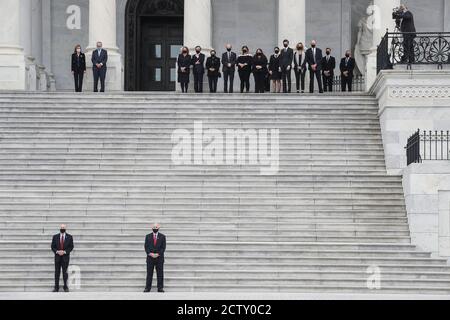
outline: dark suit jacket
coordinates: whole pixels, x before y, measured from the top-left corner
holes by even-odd
[[[292,65],[292,64],[294,53],[292,48],[287,48],[287,51],[286,48],[282,48],[281,50],[280,48],[280,66],[282,69]]]
[[[185,56],[182,54],[181,53],[178,57],[177,61],[178,69],[178,73],[180,73],[189,74],[192,61],[192,57],[188,54]],[[182,66],[186,68],[184,72],[181,71]]]
[[[341,75],[343,76],[343,72],[345,71],[349,71],[349,77],[353,77],[353,71],[355,67],[355,59],[352,57],[350,57],[348,62],[346,65],[346,57],[345,57],[341,59],[340,66]]]
[[[414,23],[414,19],[413,14],[409,11],[407,11],[401,14],[402,19],[401,28],[400,26],[401,32],[416,32],[416,29]],[[414,34],[413,36],[415,37],[416,35]]]
[[[101,50],[101,53],[99,57],[98,51],[96,48],[93,52],[91,60],[93,65],[93,68],[96,68],[96,64],[99,63],[103,63],[103,67],[101,68],[106,68],[108,57],[107,51],[104,49]]]
[[[70,256],[70,254],[74,247],[73,241],[73,237],[69,234],[66,233],[66,237],[64,242],[64,246],[63,250],[67,252],[65,256]],[[52,237],[51,250],[55,253],[55,256],[57,251],[61,250],[60,245],[60,233],[57,234]]]
[[[321,63],[322,73],[325,71],[330,71],[330,76],[334,76],[334,70],[336,66],[336,62],[334,57],[332,56],[330,56],[328,61],[327,63],[327,58],[325,55],[322,59]]]
[[[72,55],[71,62],[71,71],[76,72],[82,72],[86,71],[86,60],[85,55],[84,53],[80,53],[80,56],[78,57],[77,53],[73,53]]]
[[[234,71],[236,66],[237,58],[237,57],[236,53],[232,52],[231,53],[230,60],[228,57],[228,52],[224,52],[222,56],[222,64],[223,66],[222,71],[225,72],[229,70]],[[228,67],[228,63],[231,63],[231,67]]]
[[[166,249],[166,238],[164,234],[158,232],[158,236],[156,246],[154,246],[153,235],[153,233],[151,233],[147,235],[145,239],[145,243],[144,247],[147,254],[147,259],[153,259],[148,255],[151,253],[158,253],[161,260],[164,261],[164,253]]]
[[[207,75],[213,77],[218,77],[220,74],[220,58],[216,57],[208,57],[206,61]],[[213,68],[216,70],[212,71],[208,70],[211,68]]]
[[[314,59],[313,52],[312,48],[309,48],[306,52],[306,60],[308,64],[308,69],[312,71],[312,67],[311,66],[315,64]],[[316,55],[315,60],[317,65],[317,69],[315,70],[321,70],[321,62],[323,57],[322,52],[322,50],[318,48],[316,48]]]
[[[206,56],[202,53],[201,52],[197,58],[196,54],[192,55],[191,63],[193,67],[193,73],[199,74],[203,74],[205,71],[205,66],[204,68]],[[200,62],[199,64],[195,64],[198,62]]]

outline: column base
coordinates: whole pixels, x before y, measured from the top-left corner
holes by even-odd
[[[22,49],[15,48],[4,48],[0,49],[0,90],[26,90],[27,82],[26,63],[26,59]]]
[[[113,50],[105,48],[108,52],[107,73],[106,72],[105,89],[107,91],[124,91],[123,78],[123,66],[122,62],[121,55]],[[92,50],[87,52],[86,53],[86,57],[87,71],[85,77],[85,83],[83,86],[83,91],[93,91],[94,86],[93,75],[93,70],[91,60],[92,54]]]

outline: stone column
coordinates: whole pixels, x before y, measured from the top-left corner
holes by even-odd
[[[184,37],[183,44],[189,48],[191,55],[197,45],[202,48],[202,52],[208,57],[209,53],[212,48],[212,7],[211,0],[184,0]],[[203,84],[204,88],[204,91],[207,91],[208,84],[207,78],[205,75]],[[181,92],[180,84],[176,83],[176,91]],[[193,91],[193,86],[192,84],[193,80],[191,77],[191,84],[189,87],[189,91]]]
[[[305,6],[305,0],[279,0],[278,15],[278,46],[281,46],[284,39],[288,39],[290,42],[290,46],[293,47],[299,42],[303,42],[305,44],[306,39]]]
[[[373,5],[373,15],[372,19],[373,25],[373,45],[372,52],[368,55],[366,69],[366,92],[370,89],[375,80],[377,75],[376,71],[377,65],[377,47],[380,43],[382,38],[385,34],[387,29],[390,32],[394,32],[395,26],[395,20],[392,19],[392,8],[400,6],[400,0],[374,0]]]
[[[2,21],[2,26],[0,29],[0,90],[26,90],[26,80],[25,71],[26,73],[25,56],[24,51],[21,45],[21,18],[20,20],[21,10],[20,1],[14,0],[2,0],[0,3],[0,21]]]
[[[103,48],[108,51],[108,56],[106,82],[106,91],[119,91],[123,90],[123,63],[117,46],[116,35],[116,0],[89,0],[89,43],[86,54],[87,64],[87,75],[86,82],[87,84],[86,91],[90,91],[93,90],[93,79],[91,58],[93,50],[95,50],[97,41],[101,41],[103,44]]]

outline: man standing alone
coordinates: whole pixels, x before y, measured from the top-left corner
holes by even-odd
[[[97,42],[97,49],[93,51],[91,60],[93,65],[94,88],[94,92],[98,92],[98,84],[99,78],[101,83],[101,92],[105,92],[105,81],[107,68],[106,64],[108,59],[108,55],[106,50],[102,48],[102,42]]]
[[[62,224],[60,227],[60,233],[54,235],[52,240],[51,249],[55,255],[55,286],[53,292],[59,292],[59,284],[60,272],[62,268],[63,274],[64,288],[63,288],[65,292],[70,292],[67,284],[68,280],[68,275],[67,270],[69,266],[70,254],[74,247],[73,243],[73,239],[71,235],[66,232],[66,225]]]
[[[153,271],[156,266],[157,278],[157,282],[158,292],[164,292],[163,287],[164,289],[164,276],[163,272],[164,258],[164,254],[166,247],[166,237],[161,233],[159,233],[160,225],[156,223],[153,225],[152,230],[153,232],[147,235],[145,239],[145,245],[144,245],[147,256],[147,271],[146,286],[144,292],[150,292],[152,285]]]

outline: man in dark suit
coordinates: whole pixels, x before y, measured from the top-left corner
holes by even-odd
[[[94,92],[98,92],[98,84],[99,78],[101,83],[101,92],[105,92],[105,81],[107,69],[107,65],[106,64],[108,59],[108,55],[106,50],[102,48],[102,42],[97,42],[97,49],[93,51],[91,60],[93,65],[94,88]]]
[[[332,56],[331,55],[331,48],[327,48],[325,57],[323,57],[321,62],[324,91],[325,92],[329,91],[330,92],[334,91],[333,90],[333,86],[334,70],[336,66],[336,62],[334,57]]]
[[[402,57],[402,62],[414,63],[414,39],[416,36],[416,31],[413,14],[408,9],[403,3],[399,8],[399,18],[402,18],[401,23],[400,30],[403,34],[403,40],[404,54]]]
[[[306,59],[308,64],[308,68],[310,72],[310,93],[314,93],[314,76],[316,77],[318,84],[320,93],[323,93],[322,83],[321,76],[321,62],[323,57],[321,49],[316,47],[316,41],[312,39],[311,43],[311,47],[306,52]]]
[[[227,44],[226,46],[226,50],[227,50],[222,56],[222,64],[223,68],[222,68],[224,79],[224,92],[227,93],[233,93],[233,84],[236,65],[237,60],[237,56],[236,53],[232,52],[232,48],[231,44]],[[228,90],[228,81],[230,85]]]
[[[351,55],[351,51],[347,50],[345,54],[345,57],[341,59],[340,65],[341,77],[342,91],[345,92],[348,86],[348,91],[351,92],[352,90],[353,73],[355,66],[355,60]]]
[[[152,228],[152,233],[147,235],[145,239],[145,245],[144,245],[147,256],[147,271],[146,286],[144,292],[150,292],[151,290],[153,274],[154,269],[156,266],[157,278],[157,282],[158,292],[164,292],[164,276],[163,272],[164,258],[164,254],[166,247],[166,237],[161,233],[159,233],[160,225],[156,223]]]
[[[292,65],[294,54],[293,49],[289,47],[289,41],[284,39],[283,44],[284,48],[281,50],[280,55],[280,63],[281,73],[283,85],[283,93],[290,93],[291,91],[291,75]]]
[[[66,225],[62,224],[60,227],[60,233],[53,236],[51,245],[51,249],[55,255],[55,286],[53,292],[59,292],[59,281],[61,268],[63,272],[64,288],[63,288],[65,292],[70,292],[67,283],[68,279],[68,275],[67,270],[69,266],[70,254],[74,247],[73,240],[72,236],[66,232]]]
[[[197,46],[195,49],[196,52],[192,57],[193,72],[194,78],[194,89],[196,93],[202,93],[203,91],[203,79],[205,71],[205,66],[204,68],[205,60],[205,55],[200,51],[202,50],[200,46]]]

